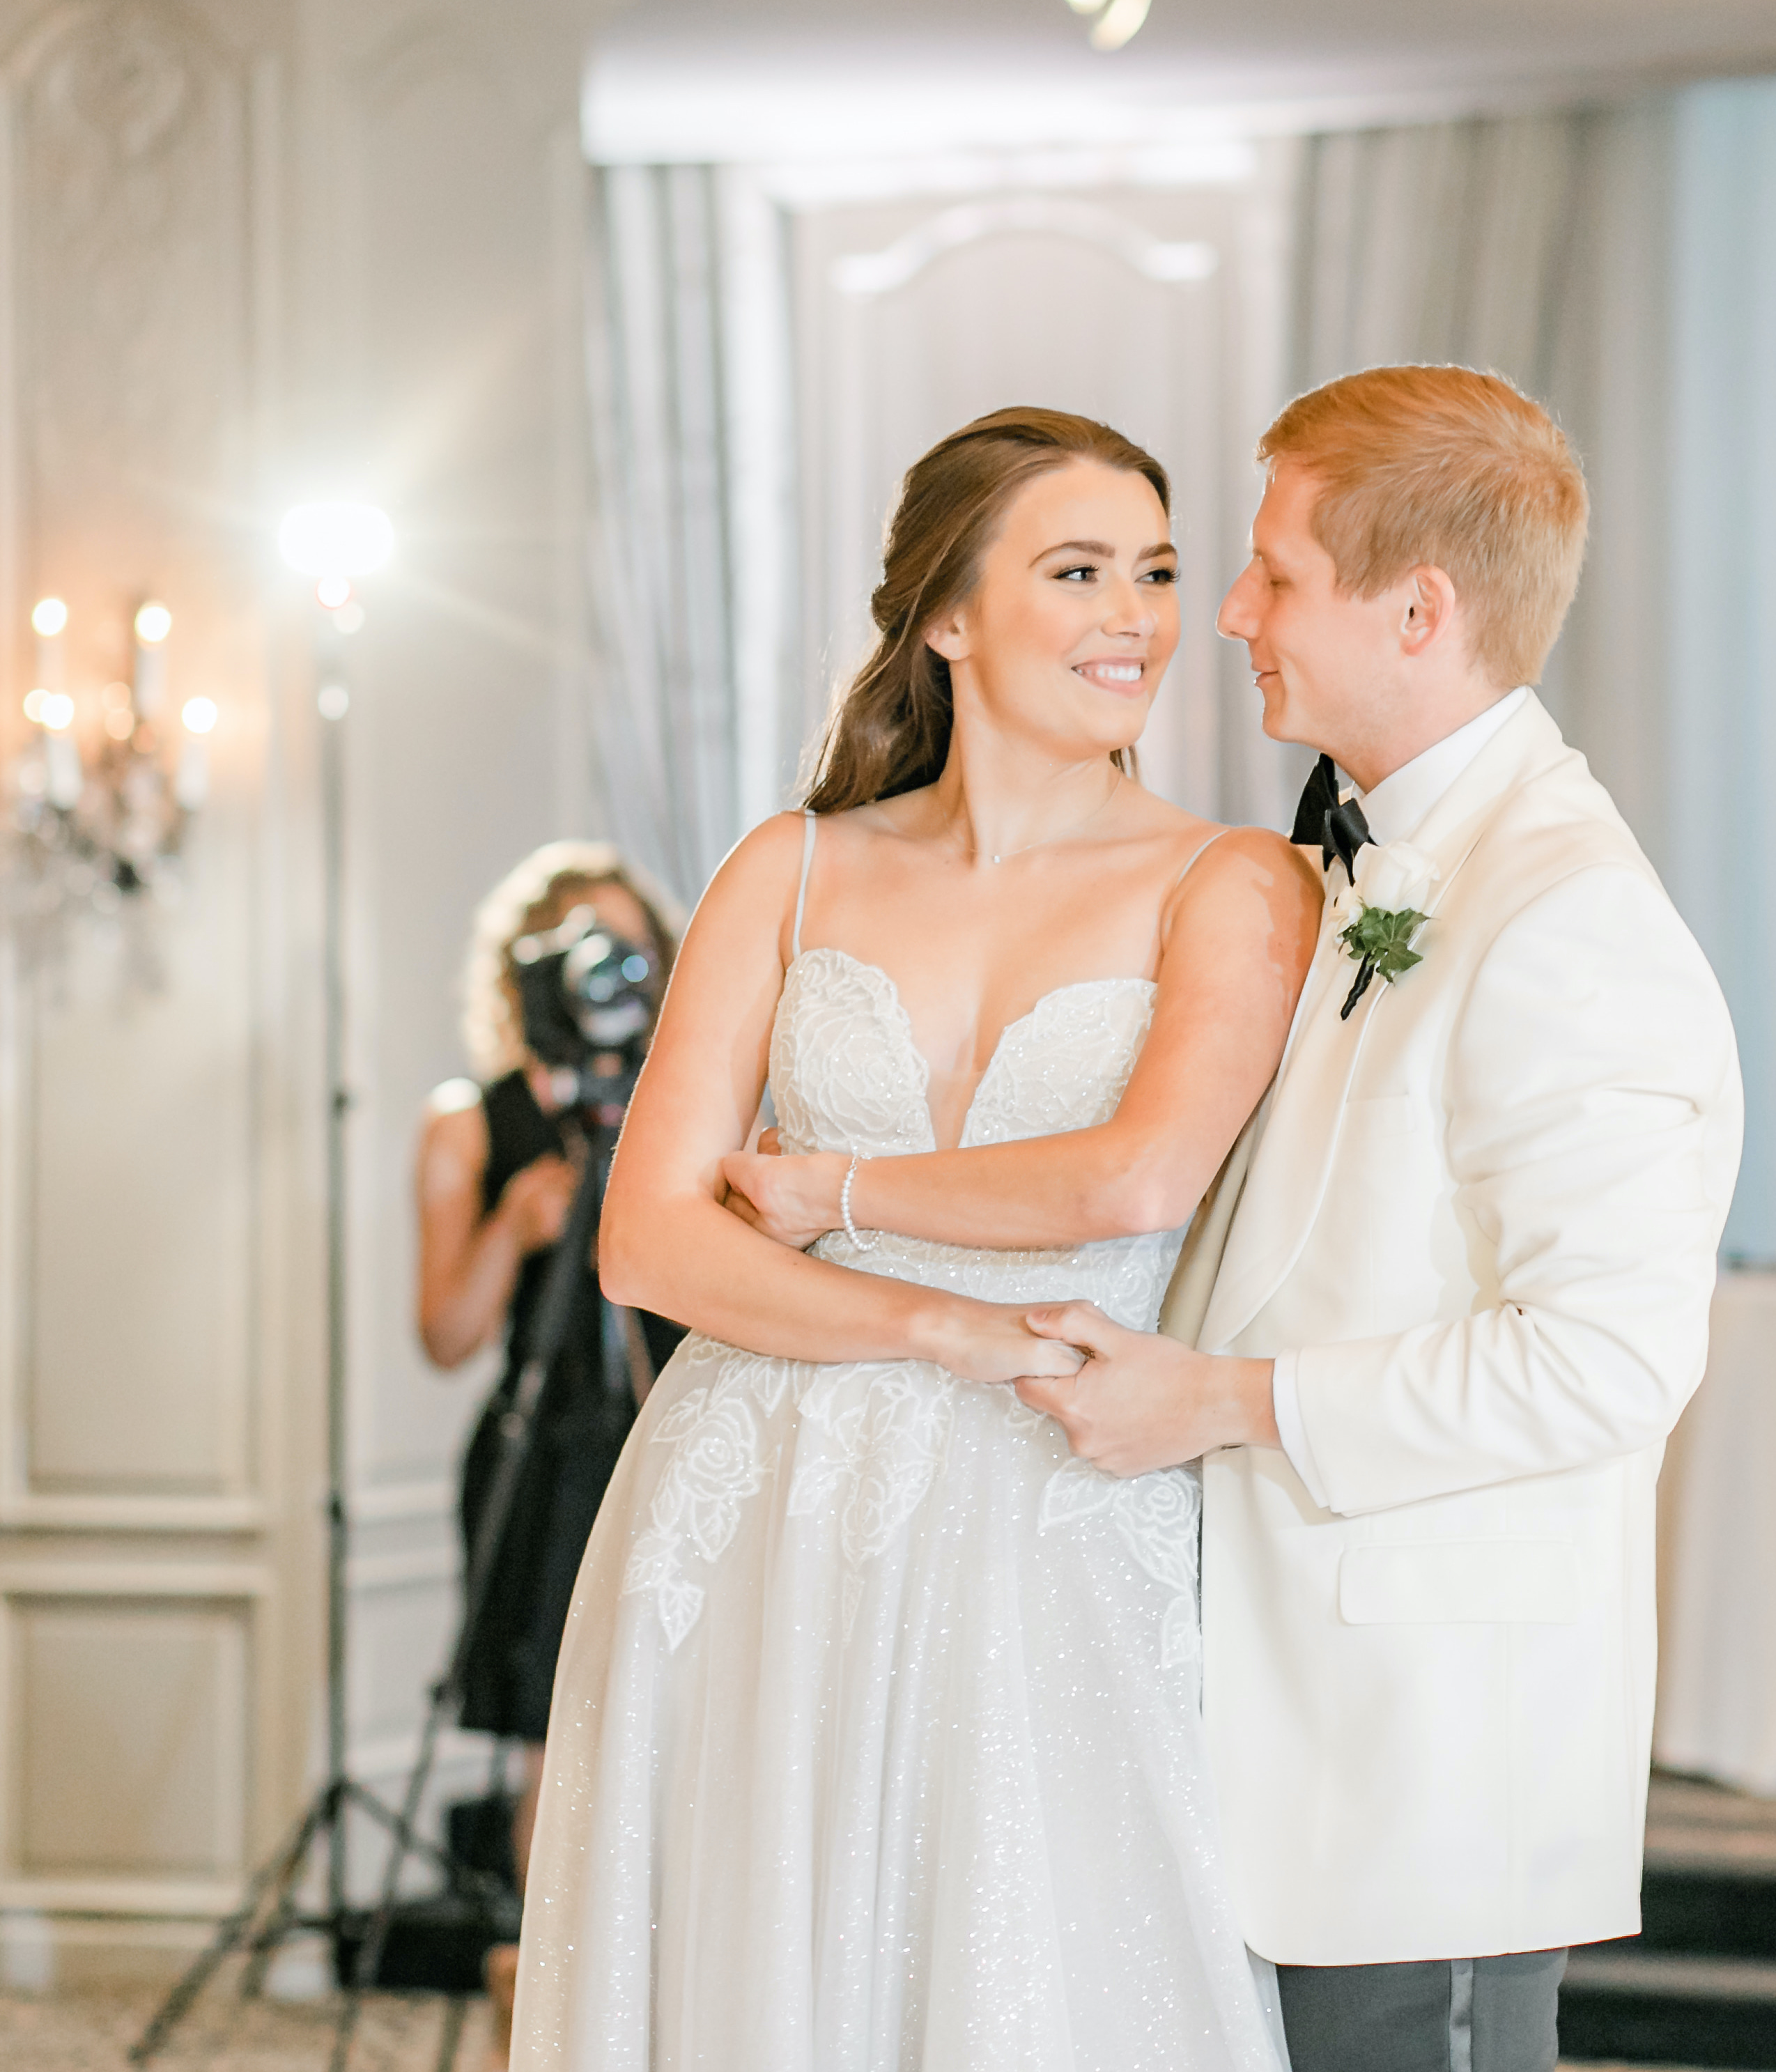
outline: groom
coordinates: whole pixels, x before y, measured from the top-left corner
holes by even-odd
[[[1711,972],[1612,804],[1531,690],[1576,588],[1587,515],[1580,467],[1547,415],[1501,380],[1454,368],[1392,368],[1347,376],[1290,404],[1258,449],[1268,472],[1247,567],[1223,604],[1220,631],[1247,643],[1269,735],[1323,751],[1295,832],[1324,861],[1328,898],[1320,938],[1196,1345],[1126,1332],[1078,1305],[1038,1313],[1038,1326],[1092,1353],[1074,1381],[1025,1383],[1024,1398],[1063,1421],[1076,1451],[1122,1474],[1204,1456],[1205,1714],[1239,1911],[1249,1944],[1276,1962],[1294,2072],[1548,2072],[1565,1947],[1636,1932],[1655,1667],[1654,1500],[1663,1443],[1702,1374],[1716,1248],[1737,1172],[1742,1110],[1732,1029]]]

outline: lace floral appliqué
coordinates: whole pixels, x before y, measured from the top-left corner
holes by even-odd
[[[863,1589],[863,1564],[882,1552],[928,1492],[939,1466],[952,1422],[954,1381],[933,1379],[928,1369],[906,1366],[873,1373],[864,1388],[852,1369],[825,1370],[800,1400],[803,1425],[814,1424],[830,1437],[830,1446],[798,1467],[787,1505],[790,1516],[809,1516],[837,1502],[845,1568],[842,1630],[849,1638]]]
[[[1038,1526],[1044,1534],[1109,1511],[1128,1548],[1146,1573],[1174,1593],[1162,1621],[1159,1664],[1163,1670],[1198,1667],[1202,1659],[1198,1602],[1198,1549],[1202,1507],[1200,1484],[1189,1469],[1167,1470],[1127,1479],[1107,1475],[1087,1462],[1074,1459],[1057,1471],[1045,1486]]]
[[[670,1649],[676,1651],[701,1614],[705,1592],[684,1574],[681,1556],[687,1543],[704,1563],[713,1565],[734,1539],[745,1501],[762,1489],[767,1471],[762,1442],[761,1419],[775,1412],[790,1382],[791,1363],[742,1354],[705,1339],[687,1344],[690,1357],[722,1370],[713,1384],[693,1388],[659,1421],[650,1442],[675,1449],[650,1506],[648,1525],[635,1542],[626,1569],[623,1593],[653,1592]]]

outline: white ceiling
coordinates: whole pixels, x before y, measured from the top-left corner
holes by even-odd
[[[638,0],[608,20],[595,45],[586,95],[588,143],[596,156],[619,158],[791,156],[931,144],[1136,141],[1209,128],[1289,128],[1626,92],[1664,79],[1776,69],[1776,0],[1153,0],[1145,27],[1121,52],[1093,52],[1085,23],[1059,0]]]

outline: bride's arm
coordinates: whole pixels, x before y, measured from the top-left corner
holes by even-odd
[[[1033,1368],[1049,1344],[1025,1329],[1019,1314],[914,1285],[824,1263],[771,1242],[722,1207],[721,1160],[746,1141],[766,1079],[770,1032],[784,976],[785,920],[800,865],[803,835],[800,816],[783,816],[755,831],[730,857],[698,906],[677,961],[656,1034],[628,1112],[607,1191],[598,1247],[600,1285],[614,1301],[660,1314],[758,1353],[821,1361],[923,1357],[974,1380],[1009,1379],[1029,1371],[1073,1372],[1079,1356],[1061,1346],[1058,1363]]]
[[[1180,885],[1165,918],[1153,1026],[1116,1112],[1105,1124],[1063,1134],[960,1150],[870,1160],[858,1166],[850,1204],[856,1224],[938,1241],[1011,1248],[1069,1244],[1177,1227],[1186,1222],[1275,1073],[1318,934],[1322,894],[1318,874],[1281,836],[1249,828],[1223,837]],[[793,1244],[838,1224],[840,1188],[848,1161],[837,1153],[784,1159],[740,1156],[725,1161],[730,1185],[758,1204],[763,1226]]]

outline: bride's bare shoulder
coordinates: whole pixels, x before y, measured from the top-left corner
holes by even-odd
[[[798,809],[776,812],[745,834],[729,853],[711,881],[712,889],[739,881],[751,889],[762,879],[779,876],[786,870],[799,874],[806,836],[806,816]]]
[[[1236,824],[1210,830],[1212,845],[1203,853],[1202,865],[1232,871],[1248,871],[1255,868],[1276,880],[1310,894],[1317,906],[1323,892],[1323,882],[1309,853],[1295,845],[1280,832],[1261,825]]]
[[[1239,825],[1211,830],[1207,841],[1175,886],[1165,919],[1167,944],[1204,935],[1217,941],[1229,930],[1242,937],[1254,932],[1280,947],[1286,960],[1305,970],[1318,928],[1325,887],[1312,856],[1272,830],[1258,826]]]
[[[805,816],[791,810],[774,815],[750,831],[731,849],[712,877],[696,907],[686,944],[701,943],[713,931],[725,935],[738,919],[750,924],[769,915],[774,931],[777,915],[787,915],[793,904],[801,870],[805,839]]]

